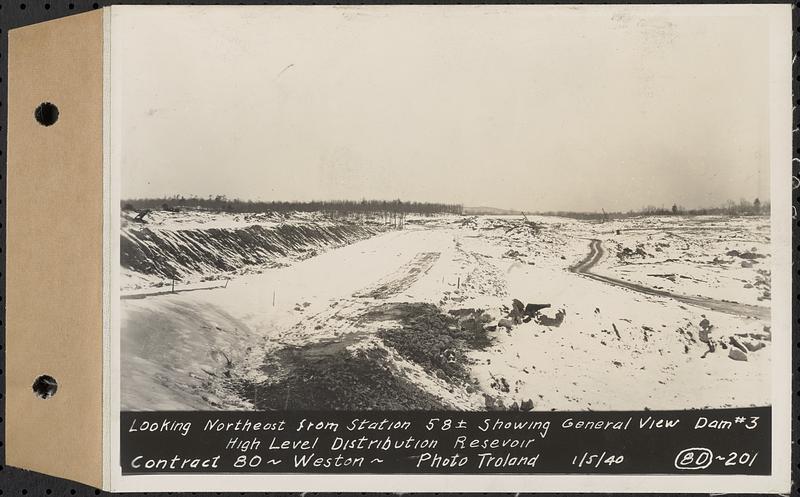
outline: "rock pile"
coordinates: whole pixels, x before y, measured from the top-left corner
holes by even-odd
[[[503,306],[502,311],[506,313],[506,317],[499,319],[495,327],[487,326],[484,328],[492,332],[497,328],[503,328],[510,333],[514,326],[532,321],[543,326],[557,327],[561,325],[565,319],[566,313],[565,309],[560,309],[551,315],[540,312],[551,307],[551,304],[543,304],[533,303],[523,304],[523,302],[517,299],[513,299],[511,306]]]
[[[529,399],[519,402],[515,400],[510,406],[506,407],[502,399],[497,399],[484,393],[485,406],[488,411],[521,411],[525,412],[532,411],[534,407],[533,399]]]
[[[753,249],[752,251],[744,252],[740,252],[736,250],[731,250],[726,253],[727,256],[738,257],[742,259],[751,260],[767,257],[763,254],[759,254]]]
[[[716,345],[728,351],[728,356],[731,360],[746,362],[750,354],[767,347],[765,341],[771,341],[771,336],[768,326],[764,328],[765,333],[743,333],[728,337],[727,342],[720,336],[716,341],[712,335],[714,327],[706,316],[702,315],[702,319],[699,324],[699,328],[698,337],[699,341],[707,345],[708,349],[702,356],[704,359],[708,354],[716,352]],[[687,333],[691,339],[691,332],[685,331],[681,328],[677,330],[682,334]]]
[[[653,255],[646,252],[643,244],[637,244],[635,251],[629,247],[622,247],[621,244],[618,244],[617,256],[620,261],[623,262],[628,259],[635,258],[643,258],[653,257]]]

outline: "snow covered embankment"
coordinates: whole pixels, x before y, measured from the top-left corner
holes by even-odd
[[[183,284],[216,279],[222,276],[284,265],[313,256],[330,249],[347,245],[383,232],[387,227],[378,224],[348,221],[331,221],[322,219],[233,226],[229,227],[193,225],[189,228],[146,224],[123,223],[121,238],[122,289],[128,290],[169,285],[174,279]]]

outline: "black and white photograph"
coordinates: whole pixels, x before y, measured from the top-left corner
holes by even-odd
[[[794,267],[798,136],[792,4],[468,4],[180,3],[165,5],[44,5],[0,23],[8,38],[8,103],[5,186],[4,300],[5,450],[7,467],[113,492],[596,493],[789,494],[795,472],[793,331]]]
[[[113,18],[112,56],[126,54],[112,72],[114,165],[120,170],[120,403],[127,411],[288,410],[556,411],[673,410],[770,406],[774,334],[772,323],[773,243],[768,15],[697,15],[631,6],[584,10],[490,6],[391,8],[344,6],[307,11],[303,8],[166,10],[132,9]]]
[[[791,171],[790,10],[780,5],[274,5],[113,7],[106,16],[105,145],[107,156],[110,365],[106,396],[111,401],[112,484],[121,490],[222,490],[236,478],[236,489],[303,491],[675,491],[680,492],[777,491],[787,486],[790,364]]]

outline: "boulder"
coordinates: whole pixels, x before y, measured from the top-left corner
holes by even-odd
[[[520,313],[523,313],[525,308],[524,304],[519,300],[517,299],[513,299],[512,304],[512,308]]]
[[[749,352],[754,352],[766,347],[766,345],[762,342],[758,342],[754,344],[750,342],[746,341],[743,341],[744,346],[748,349]]]
[[[743,352],[737,348],[731,347],[728,354],[729,358],[738,361],[748,361],[747,354]]]
[[[550,304],[538,304],[528,303],[524,309],[524,313],[529,316],[533,317],[540,311],[551,306]]]
[[[729,336],[729,344],[738,349],[742,352],[746,354],[747,350],[735,337],[731,336],[730,338]]]
[[[565,309],[560,309],[552,316],[540,313],[534,318],[537,323],[544,326],[555,327],[559,327],[563,322],[565,318],[566,314]]]
[[[503,318],[499,320],[497,326],[500,327],[504,327],[510,330],[513,328],[513,324],[511,320]]]
[[[529,399],[521,402],[520,409],[522,411],[531,411],[534,407],[534,405],[532,399]]]

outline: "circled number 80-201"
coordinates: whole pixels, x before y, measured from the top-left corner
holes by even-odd
[[[675,459],[675,466],[677,469],[690,470],[701,470],[707,468],[716,461],[722,462],[725,466],[735,466],[739,465],[751,467],[758,456],[758,452],[737,452],[733,451],[726,455],[715,456],[711,450],[707,448],[699,448],[698,447],[685,449],[678,453]]]

